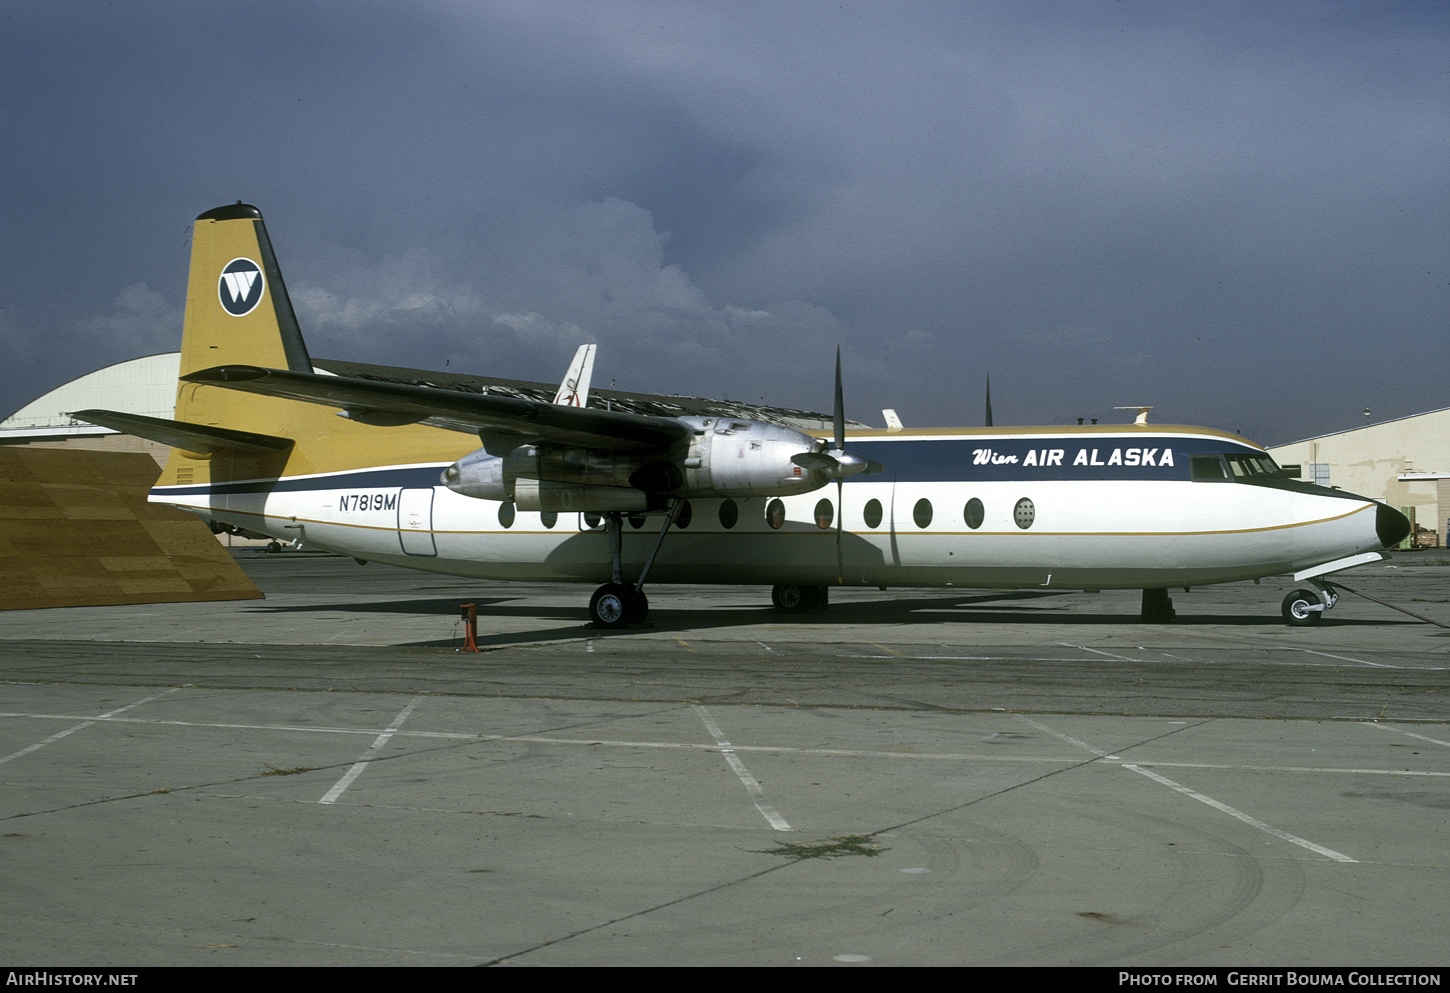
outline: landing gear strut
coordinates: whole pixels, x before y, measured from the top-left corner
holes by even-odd
[[[829,587],[824,586],[777,585],[772,588],[772,604],[775,609],[785,612],[802,613],[827,609],[829,601]]]
[[[611,560],[611,582],[599,587],[591,597],[589,609],[591,623],[607,629],[622,629],[631,624],[643,623],[648,611],[648,599],[643,591],[644,581],[674,518],[680,501],[677,497],[670,505],[655,543],[635,583],[626,583],[623,576],[622,559],[622,527],[624,515],[620,512],[605,513]]]

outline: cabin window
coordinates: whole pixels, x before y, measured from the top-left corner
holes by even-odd
[[[738,521],[739,513],[739,507],[733,499],[726,499],[720,504],[718,515],[720,525],[726,529],[732,529]]]
[[[541,513],[540,517],[542,525],[547,529],[551,529],[555,527],[557,522],[558,516],[557,512],[549,511]]]
[[[1014,521],[1018,527],[1025,530],[1031,527],[1035,519],[1035,507],[1032,500],[1024,497],[1018,501],[1014,507]]]
[[[822,529],[830,528],[834,519],[834,507],[829,499],[820,499],[814,509],[814,519],[818,527]]]
[[[879,500],[873,498],[866,503],[863,513],[863,519],[866,526],[873,529],[879,526],[883,518],[883,507]]]
[[[1217,455],[1190,456],[1191,478],[1194,481],[1225,481],[1228,477],[1223,464]]]
[[[786,510],[782,501],[777,498],[770,501],[766,509],[766,521],[772,529],[779,529],[783,526],[786,516]]]
[[[516,511],[515,504],[511,502],[505,502],[500,505],[498,512],[498,520],[500,525],[506,529],[511,528],[516,518]]]
[[[593,531],[598,530],[602,527],[603,521],[602,515],[592,512],[581,514],[581,521],[585,530]]]
[[[927,498],[922,498],[917,501],[913,509],[913,519],[917,527],[924,529],[930,525],[933,517],[933,510],[931,502]]]
[[[628,520],[631,527],[635,529],[640,529],[644,524],[646,519],[645,514],[638,512],[633,512],[628,515]]]
[[[980,528],[985,518],[984,506],[981,500],[974,497],[967,502],[964,508],[964,519],[967,526],[974,530]]]
[[[693,516],[691,501],[687,500],[682,500],[675,513],[674,527],[681,529],[688,528]]]

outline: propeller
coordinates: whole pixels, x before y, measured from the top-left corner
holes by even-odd
[[[845,424],[840,349],[838,345],[836,357],[832,447],[828,450],[797,454],[790,458],[793,463],[836,480],[837,485],[836,540],[838,583],[844,582],[842,538],[844,513],[843,486],[845,477],[860,473],[873,474],[884,471],[884,466],[880,463],[845,450]]]

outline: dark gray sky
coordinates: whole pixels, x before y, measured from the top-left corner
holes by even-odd
[[[843,346],[849,415],[879,425],[881,406],[895,406],[908,425],[979,425],[988,373],[999,425],[1122,419],[1114,404],[1155,404],[1154,420],[1227,428],[1271,444],[1402,415],[1450,405],[1450,141],[1450,12],[1444,2],[1135,2],[1029,0],[929,2],[273,2],[8,0],[0,9],[0,115],[5,139],[0,276],[0,415],[95,367],[178,346],[192,218],[238,198],[261,207],[314,355],[556,381],[578,343],[600,342],[595,384],[828,408],[834,346]]]

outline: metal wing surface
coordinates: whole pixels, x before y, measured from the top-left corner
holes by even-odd
[[[672,418],[566,406],[530,400],[395,383],[237,365],[218,366],[181,377],[184,381],[340,408],[363,423],[394,425],[416,422],[481,435],[486,444],[497,438],[502,449],[524,444],[559,444],[615,451],[663,450],[692,434],[691,426]]]

